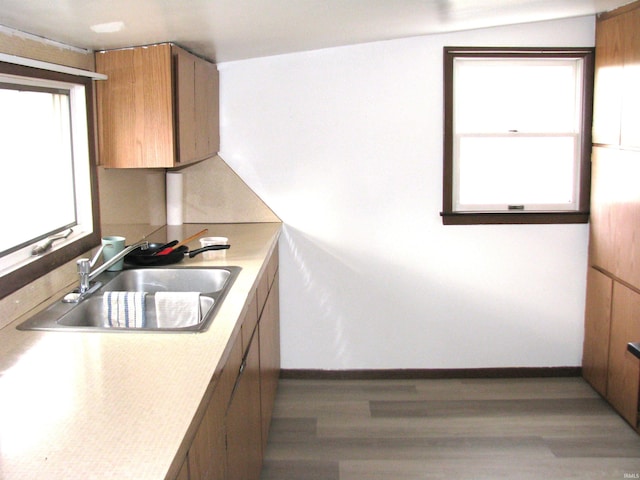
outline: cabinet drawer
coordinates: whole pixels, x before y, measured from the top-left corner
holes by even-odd
[[[268,276],[265,272],[260,279],[256,290],[257,306],[258,317],[261,315],[269,292],[269,285]]]
[[[242,347],[243,355],[246,354],[249,344],[258,322],[258,308],[257,295],[253,295],[252,299],[247,310],[242,326]]]
[[[278,246],[277,244],[272,254],[267,263],[267,265],[262,276],[259,281],[256,294],[258,305],[258,318],[261,315],[270,289],[278,269],[279,259],[278,250]]]
[[[269,262],[267,269],[268,280],[270,288],[273,283],[276,274],[279,268],[279,257],[278,244],[276,246]]]

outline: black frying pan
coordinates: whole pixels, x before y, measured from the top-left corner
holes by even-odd
[[[231,245],[212,245],[190,251],[187,246],[181,246],[167,254],[163,255],[154,255],[158,252],[169,246],[175,245],[177,241],[168,244],[150,243],[148,249],[144,250],[138,249],[126,255],[124,258],[126,264],[138,266],[161,266],[173,264],[180,262],[185,257],[193,258],[197,255],[206,251],[228,249]]]

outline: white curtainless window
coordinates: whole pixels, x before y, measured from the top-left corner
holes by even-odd
[[[446,48],[445,53],[445,165],[443,212],[444,223],[558,223],[586,221],[588,204],[591,107],[593,60],[592,49],[564,50],[507,50]]]
[[[0,239],[0,257],[4,258],[26,246],[66,229],[73,227],[77,233],[92,230],[91,211],[83,211],[85,205],[91,205],[91,192],[89,187],[87,146],[78,145],[74,148],[73,139],[87,139],[86,122],[81,122],[84,112],[84,87],[54,82],[37,81],[37,85],[26,85],[27,80],[8,76],[0,76],[0,103],[2,110],[0,117],[0,158],[6,159],[0,179],[0,205],[14,205],[19,207],[3,210],[3,221],[18,228],[7,229]],[[75,133],[72,137],[72,100],[77,111],[73,116]],[[78,107],[76,95],[83,99]],[[15,182],[19,178],[28,179],[24,182]]]
[[[0,161],[3,165],[0,180],[0,219],[5,227],[0,243],[0,298],[54,267],[71,259],[97,243],[100,234],[98,223],[97,200],[94,171],[92,123],[92,84],[90,79],[0,63]],[[63,237],[45,250],[36,249],[53,236]]]

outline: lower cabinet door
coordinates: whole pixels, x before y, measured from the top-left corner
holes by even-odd
[[[202,421],[190,448],[188,456],[189,472],[188,480],[225,480],[226,474],[225,429],[225,411],[228,399],[222,388],[216,388],[212,396]]]
[[[582,372],[585,379],[603,396],[607,396],[607,385],[611,307],[613,280],[594,268],[589,268],[587,279],[587,293],[585,319],[585,332],[582,365]]]
[[[639,390],[640,386],[640,360],[627,351],[627,343],[640,339],[640,294],[614,281],[609,352],[609,362],[607,392],[607,398],[612,405],[633,427],[637,428]]]
[[[189,459],[185,459],[176,478],[176,480],[191,480],[189,475],[188,460]]]
[[[280,369],[280,341],[279,318],[279,298],[278,275],[276,274],[275,280],[267,298],[259,325],[260,351],[260,362],[261,378],[260,383],[261,391],[262,443],[263,453],[266,448],[268,436],[278,385]]]
[[[262,454],[260,388],[260,372],[259,341],[255,333],[250,344],[228,408],[226,417],[227,445],[227,480],[255,480],[259,479],[262,463]]]
[[[215,391],[209,406],[208,414],[206,418],[209,431],[209,440],[211,460],[207,477],[208,480],[226,480],[226,446],[225,409],[228,402],[228,397],[224,395],[224,392]]]

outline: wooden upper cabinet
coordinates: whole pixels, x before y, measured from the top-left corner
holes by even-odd
[[[216,154],[219,147],[219,103],[218,72],[216,66],[170,43],[148,46],[96,52],[96,70],[107,75],[109,80],[97,83],[98,140],[100,165],[110,168],[172,168],[208,158]]]
[[[629,10],[598,21],[596,36],[595,87],[593,125],[593,142],[597,144],[612,145],[634,148],[640,147],[640,92],[637,87],[640,82],[640,9],[640,4],[625,8]]]
[[[622,28],[623,16],[615,16],[598,22],[596,33],[596,47],[593,116],[593,124],[592,139],[594,143],[616,145],[620,144],[621,113],[622,103],[622,74],[623,64],[622,41]]]
[[[623,40],[623,78],[621,90],[623,94],[621,117],[621,138],[620,142],[622,146],[636,149],[640,147],[640,92],[638,87],[640,83],[640,8],[637,8],[622,16],[621,28]]]

